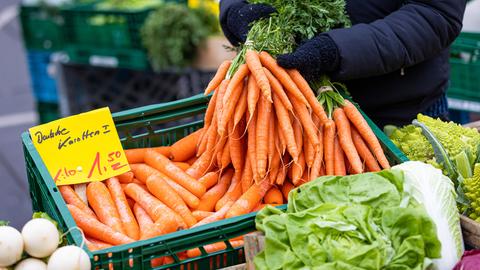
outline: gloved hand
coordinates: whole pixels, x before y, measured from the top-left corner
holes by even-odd
[[[297,69],[308,80],[314,80],[319,78],[323,74],[333,72],[337,70],[340,63],[338,49],[334,41],[327,35],[322,34],[303,43],[292,53],[277,56],[277,61],[280,66],[287,69]]]
[[[228,40],[234,45],[237,45],[241,42],[245,42],[251,23],[259,19],[269,17],[270,14],[276,12],[274,8],[268,5],[262,4],[249,4],[244,0],[222,0],[221,2],[220,23],[223,31]]]

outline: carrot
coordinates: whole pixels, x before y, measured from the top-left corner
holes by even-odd
[[[318,101],[308,83],[300,73],[298,70],[291,69],[293,70],[286,70],[291,78],[298,87],[308,102],[308,103],[312,109],[313,113],[317,116],[322,124],[326,123],[329,120],[322,106]]]
[[[224,79],[218,88],[218,93],[217,102],[215,105],[215,112],[217,115],[217,121],[221,118],[222,114],[223,108],[224,103],[223,102],[225,94],[226,94],[228,85],[230,85],[230,79]]]
[[[298,161],[292,165],[292,181],[295,186],[297,186],[299,185],[303,175],[306,170],[305,156],[303,152],[302,152],[299,157]]]
[[[201,155],[191,166],[186,172],[187,174],[196,179],[200,178],[203,175],[209,171],[213,166],[212,162],[213,151],[207,151]]]
[[[100,240],[113,245],[119,245],[131,243],[136,241],[121,233],[116,231],[110,227],[93,218],[77,207],[73,205],[67,204],[67,206],[74,220],[79,228],[83,230],[84,233],[89,236]]]
[[[317,131],[312,119],[308,110],[304,105],[294,98],[289,94],[292,104],[296,113],[296,115],[299,119],[302,125],[304,131],[316,150],[318,149],[320,142],[317,135]]]
[[[198,180],[201,183],[208,189],[209,189],[217,183],[218,179],[218,173],[214,172],[209,172]]]
[[[247,94],[248,96],[247,84],[245,84],[238,102],[237,107],[234,112],[234,119],[233,123],[235,128],[238,124],[243,118],[245,114],[247,107]]]
[[[195,155],[195,157],[193,157],[186,161],[186,164],[187,162],[190,166],[194,164],[193,163],[198,159]]]
[[[275,182],[278,185],[283,185],[284,182],[286,177],[286,168],[283,166],[279,168]]]
[[[303,149],[303,142],[304,144],[303,137],[302,133],[303,135],[301,124],[298,120],[294,120],[292,127],[293,129],[295,142],[299,152],[301,152]]]
[[[214,212],[212,212],[196,210],[197,211],[193,211],[192,214],[196,219],[199,222],[204,219],[214,214]]]
[[[136,178],[137,179],[144,184],[145,184],[148,177],[154,174],[158,174],[161,173],[157,170],[145,164],[141,163],[142,164],[131,164],[130,166],[131,170],[134,174]]]
[[[221,100],[224,105],[227,104],[230,99],[236,92],[240,90],[244,87],[240,88],[239,86],[244,84],[243,83],[244,79],[249,75],[250,71],[247,65],[242,63],[231,79],[226,89],[226,91],[222,99]]]
[[[288,151],[295,161],[298,159],[298,145],[296,144],[295,137],[294,129],[290,123],[289,116],[288,112],[278,98],[274,93],[273,98],[276,114],[281,131],[280,135],[285,141],[286,146]]]
[[[134,176],[133,172],[129,171],[130,172],[127,172],[117,176],[117,177],[120,182],[120,183],[124,183],[127,184],[132,182],[134,177]]]
[[[254,114],[258,102],[260,91],[260,90],[255,80],[251,75],[248,80],[247,91],[248,91],[247,98],[247,103],[248,111],[251,117],[248,119],[250,121]]]
[[[140,236],[139,226],[127,201],[127,199],[118,179],[114,177],[107,180],[106,183],[109,190],[112,198],[115,204],[124,230],[126,235],[133,239],[138,240]]]
[[[240,131],[239,127],[234,127],[234,123],[230,123],[229,126],[229,131],[230,135],[229,146],[230,147],[229,151],[232,164],[235,170],[240,172],[241,171],[244,164],[244,158],[242,141],[242,135]]]
[[[310,140],[309,141],[305,135],[304,140],[304,153],[307,167],[310,168],[312,167],[314,161],[315,153],[314,147]]]
[[[263,69],[259,56],[257,52],[252,50],[247,50],[245,57],[246,62],[252,74],[252,75],[261,91],[263,96],[268,102],[272,103],[271,91],[271,87],[269,83],[268,79]]]
[[[114,230],[123,234],[125,233],[118,211],[107,187],[101,182],[90,182],[87,187],[87,195],[88,201],[100,221]]]
[[[276,94],[284,106],[288,111],[292,111],[293,107],[291,103],[280,82],[275,77],[268,69],[264,67],[264,71],[271,85],[274,94]]]
[[[124,150],[128,163],[132,164],[135,163],[139,163],[143,162],[145,152],[145,148],[139,148],[135,149],[128,149]]]
[[[271,55],[264,51],[260,52],[260,59],[262,64],[277,78],[284,87],[289,94],[296,98],[300,103],[308,107],[311,107],[307,101],[292,79],[290,77],[286,70],[279,66],[276,61]]]
[[[205,90],[204,94],[207,95],[209,94],[219,86],[226,75],[231,65],[232,61],[228,60],[225,60],[218,68],[216,73],[212,79],[207,86]]]
[[[210,125],[208,130],[206,134],[205,150],[201,152],[202,154],[206,152],[210,152],[213,151],[217,137],[218,132],[217,131],[218,126],[217,115],[219,113],[215,112],[214,113],[214,117],[211,125]]]
[[[202,134],[205,135],[213,119],[214,113],[215,111],[218,94],[220,92],[216,91],[215,91],[208,104],[207,109],[205,113],[204,120],[204,129],[206,131]]]
[[[268,180],[264,180],[258,184],[253,184],[232,206],[224,217],[229,218],[249,213],[262,199],[270,187],[270,183]]]
[[[96,239],[89,237],[85,237],[85,241],[89,250],[93,251],[100,250],[112,247],[112,245]]]
[[[334,141],[336,129],[334,121],[329,119],[324,125],[323,135],[324,135],[323,139],[324,147],[324,154],[325,170],[326,170],[325,174],[328,175],[334,175]]]
[[[128,204],[131,210],[132,208],[133,210],[133,207],[135,203],[135,201],[129,198],[126,199]],[[120,184],[123,191],[124,188],[127,184]]]
[[[170,147],[171,151],[170,158],[175,162],[183,162],[195,156],[196,148],[197,143],[204,129],[203,128],[196,131],[176,142]]]
[[[112,247],[112,245],[107,243],[103,241],[98,240],[90,237],[86,237],[86,240],[90,241],[92,243],[98,247],[100,249],[104,249]]]
[[[231,202],[228,202],[220,209],[219,210],[208,217],[207,217],[203,219],[192,227],[197,227],[220,220],[224,219],[226,214],[234,203],[235,202],[229,201]]]
[[[73,189],[72,187],[68,185],[63,185],[65,186],[58,186],[58,189],[66,203],[69,204],[74,205],[83,211],[88,215],[95,219],[97,219],[97,217],[93,211],[88,207],[88,205],[83,202],[78,195]]]
[[[314,180],[320,176],[320,170],[322,166],[323,157],[323,153],[322,152],[318,152],[315,154],[314,161],[310,170],[310,175],[309,179],[310,181]]]
[[[198,197],[200,197],[206,192],[206,188],[196,180],[179,168],[168,159],[164,156],[153,151],[146,150],[145,159],[146,164],[151,166],[156,169],[160,171],[173,180],[191,192]]]
[[[287,148],[286,139],[285,140],[283,132],[280,128],[280,132],[279,130],[278,136],[280,141],[280,147],[281,153],[282,155],[286,153],[285,152]]]
[[[274,153],[277,152],[276,146],[276,142],[275,137],[276,139],[275,124],[275,114],[273,111],[269,116],[268,137],[267,146],[268,144],[267,155],[268,167],[268,171],[270,171],[272,166],[272,160],[274,157]]]
[[[373,154],[376,158],[383,169],[389,169],[390,165],[377,138],[368,124],[356,107],[349,101],[345,100],[344,104],[343,109],[346,115],[350,121],[356,128],[358,132],[362,137],[370,148]]]
[[[243,167],[242,177],[241,184],[242,189],[242,193],[245,193],[252,184],[253,180],[253,175],[250,158],[248,154],[245,159],[245,163]]]
[[[294,190],[295,186],[293,184],[288,181],[285,181],[281,189],[282,193],[284,197],[285,201],[288,201],[288,195],[293,188]]]
[[[340,176],[345,176],[346,174],[346,166],[345,162],[344,153],[340,145],[338,137],[336,137],[334,143],[334,174]]]
[[[322,166],[323,162],[324,150],[324,146],[323,141],[320,145],[319,149],[314,154],[314,160],[310,170],[310,181],[315,179],[320,176],[320,170]],[[323,126],[319,126],[318,131],[318,137],[323,140]]]
[[[269,189],[265,195],[264,200],[265,204],[283,204],[283,195],[281,191],[277,188],[275,187],[273,187]]]
[[[241,195],[242,194],[241,183],[241,171],[235,171],[234,176],[233,176],[229,187],[222,198],[218,201],[215,206],[215,211],[218,211],[225,205],[229,202],[233,202],[237,200]]]
[[[128,163],[132,164],[136,163],[140,163],[144,162],[144,156],[147,149],[151,149],[161,154],[166,156],[170,156],[170,147],[168,146],[161,146],[163,147],[143,148],[129,149],[125,150],[125,153]]]
[[[259,103],[258,109],[258,113],[256,127],[256,159],[251,160],[256,160],[257,166],[257,171],[260,178],[263,179],[266,174],[267,165],[268,145],[269,125],[270,115],[272,112],[271,107],[271,103],[267,101],[264,97],[261,97]]]
[[[356,174],[363,173],[363,168],[362,163],[359,155],[356,149],[351,136],[351,130],[350,123],[344,112],[344,110],[340,108],[336,108],[333,113],[334,119],[338,133],[338,138],[340,145],[342,148],[344,153],[352,167],[353,172]]]
[[[257,119],[258,109],[251,118],[250,123],[248,129],[247,154],[249,157],[253,177],[256,181],[259,177],[258,178],[257,163],[253,161],[255,161],[257,157],[256,156],[256,139],[257,141],[256,133]]]
[[[352,139],[357,150],[360,156],[364,161],[367,169],[370,172],[377,172],[381,170],[380,166],[379,165],[371,152],[359,133],[358,132],[355,127],[352,127],[351,131]]]
[[[205,193],[200,199],[199,205],[196,210],[209,211],[213,211],[217,202],[221,199],[228,189],[234,174],[233,169],[228,169],[225,174],[221,176],[217,184]]]
[[[203,247],[203,248],[207,253],[211,253],[227,249],[227,245],[223,242],[217,242],[219,243],[210,244]],[[194,248],[196,249],[191,249],[187,251],[187,256],[190,258],[201,256],[202,254],[201,250],[198,248]],[[234,248],[239,247],[244,245],[244,241],[243,240],[231,241],[230,239],[229,244]]]
[[[224,105],[222,113],[218,127],[218,132],[222,137],[228,125],[228,122],[233,121],[233,116],[235,109],[236,109],[239,102],[240,97],[242,93],[243,86],[243,82],[240,82],[233,91],[234,91],[230,96]]]
[[[180,229],[186,228],[186,225],[182,218],[175,212],[162,203],[162,202],[145,190],[136,184],[128,184],[124,191],[131,198],[145,210],[154,221],[160,220],[164,223],[165,231],[171,232]]]
[[[222,170],[229,166],[231,162],[230,151],[229,143],[230,139],[227,139],[227,143],[223,146],[221,148],[222,150],[217,153],[217,164],[219,164],[218,167]]]
[[[140,240],[143,240],[148,239],[153,237],[155,236],[151,233],[152,231],[152,227],[154,223],[153,221],[147,213],[139,204],[135,203],[133,209],[133,211],[138,222],[140,230]]]
[[[176,165],[176,166],[184,171],[188,170],[190,168],[190,164],[189,164],[185,162],[174,162],[172,163]]]
[[[182,199],[175,191],[161,176],[157,175],[151,175],[147,180],[147,187],[150,192],[161,201],[171,209],[178,213],[184,220],[188,227],[190,227],[196,223],[196,219],[192,215],[190,211],[185,203]]]
[[[198,206],[200,201],[198,197],[197,197],[193,194],[174,181],[163,175],[165,180],[175,191],[182,199],[188,206],[190,208],[194,209]]]

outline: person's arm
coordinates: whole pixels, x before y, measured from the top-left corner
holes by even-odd
[[[331,30],[327,34],[337,45],[339,57],[339,67],[335,75],[337,79],[345,80],[380,75],[388,73],[417,64],[437,54],[449,46],[461,31],[463,14],[465,9],[466,0],[418,0],[416,1],[406,1],[406,4],[386,17],[368,24],[359,24],[347,29],[339,29]]]

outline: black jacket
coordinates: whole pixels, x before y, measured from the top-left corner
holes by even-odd
[[[466,0],[419,0],[415,1],[393,0],[347,0],[347,12],[353,24],[352,28],[331,30],[327,33],[337,45],[340,58],[340,68],[331,76],[336,80],[345,82],[354,99],[369,116],[379,125],[392,124],[401,125],[410,123],[417,113],[425,111],[444,94],[448,86],[450,72],[449,61],[449,47],[461,30]],[[239,0],[222,0],[221,5],[221,15],[225,14],[231,4]]]

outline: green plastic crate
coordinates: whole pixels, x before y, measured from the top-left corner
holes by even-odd
[[[68,54],[69,62],[77,64],[83,64],[96,66],[122,68],[127,68],[137,70],[147,70],[150,66],[145,50],[135,49],[116,49],[98,48],[87,46],[71,45],[67,45],[64,51]]]
[[[91,252],[86,249],[91,259],[93,265],[92,269],[108,269],[110,264],[116,269],[217,269],[243,263],[245,259],[243,247],[234,248],[226,242],[228,249],[208,254],[201,248],[203,256],[180,261],[175,254],[190,249],[213,243],[230,239],[255,231],[255,213],[211,223],[207,225],[125,245],[114,247],[100,251]],[[202,121],[195,121],[167,128],[158,129],[157,126],[192,117],[202,117],[209,99],[201,94],[193,97],[168,103],[147,106],[114,114],[113,117],[123,145],[126,149],[131,148],[168,145],[202,127]],[[25,132],[22,137],[33,208],[36,211],[44,211],[57,220],[64,231],[76,226],[60,194],[32,142],[29,133]],[[408,160],[400,150],[367,118],[385,150],[387,156],[394,165]],[[172,255],[175,260],[175,264],[151,268],[151,260],[157,258]],[[73,229],[67,236],[69,242],[80,246],[82,242],[80,233]]]
[[[480,33],[462,33],[452,46],[451,51],[450,63],[451,67],[451,85],[448,90],[447,93],[449,97],[462,100],[480,102]]]
[[[37,102],[36,105],[39,123],[45,123],[50,122],[54,120],[56,120],[60,118],[59,104],[54,102]]]
[[[25,46],[27,49],[44,50],[55,51],[63,49],[64,42],[63,37],[63,30],[64,20],[58,8],[42,6],[20,6],[20,17],[23,36]]]

